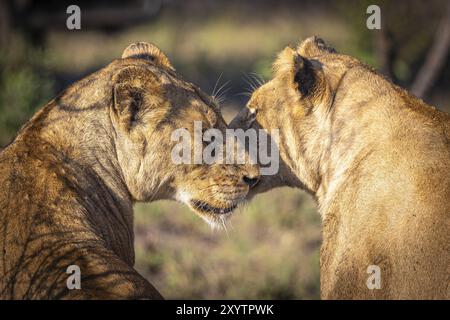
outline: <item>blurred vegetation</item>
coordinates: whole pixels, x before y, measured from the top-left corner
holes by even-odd
[[[44,71],[45,65],[45,55],[42,50],[33,48],[28,44],[19,36],[15,36],[10,46],[1,48],[0,51],[0,145],[5,145],[10,141],[17,131],[19,126],[23,124],[35,111],[49,100],[54,93],[53,88],[53,82],[48,73]]]
[[[320,218],[310,198],[302,192],[285,188],[272,191],[267,194],[257,196],[248,206],[239,210],[232,218],[227,232],[210,230],[197,216],[182,205],[167,201],[153,204],[140,204],[135,207],[137,269],[152,282],[165,297],[176,298],[234,299],[238,298],[253,299],[319,299],[319,266],[318,247],[321,241],[320,226]]]
[[[335,3],[331,1],[188,1],[162,1],[159,10],[146,20],[124,27],[119,25],[96,27],[82,24],[82,31],[67,31],[63,24],[51,27],[31,26],[23,20],[16,20],[6,45],[0,46],[0,146],[6,145],[25,121],[40,107],[68,85],[117,58],[128,44],[135,41],[151,41],[158,45],[169,57],[176,68],[185,78],[198,84],[207,92],[211,92],[218,77],[222,74],[221,83],[231,80],[231,88],[223,108],[226,119],[230,119],[246,102],[247,98],[239,94],[249,89],[243,78],[245,73],[254,72],[266,79],[270,78],[272,60],[285,45],[295,45],[306,36],[319,35],[341,52],[355,56],[385,72],[389,72],[393,80],[407,87],[411,84],[427,53],[444,6],[443,1],[377,1],[382,10],[383,28],[387,33],[368,30],[365,26],[367,15],[365,11],[370,1],[348,1]],[[135,217],[136,268],[154,284],[166,298],[286,298],[301,298],[314,299],[319,297],[319,276],[320,218],[310,197],[302,192],[283,188],[259,196],[232,218],[234,227],[225,232],[213,231],[184,206],[169,201],[137,205]],[[444,110],[450,110],[450,99],[448,91],[450,68],[448,60],[426,100]],[[395,52],[386,63],[380,40],[388,40],[388,49]],[[64,1],[52,1],[53,10],[65,17]],[[81,4],[82,14],[88,10]]]
[[[433,41],[437,27],[447,7],[447,0],[434,0],[425,2],[420,0],[411,0],[400,4],[398,1],[382,0],[375,1],[367,0],[348,2],[340,2],[336,4],[337,13],[345,19],[351,31],[351,45],[346,48],[347,53],[358,57],[383,72],[397,83],[408,88],[412,83]],[[382,31],[374,31],[364,27],[368,15],[361,15],[370,4],[377,4],[381,10]]]

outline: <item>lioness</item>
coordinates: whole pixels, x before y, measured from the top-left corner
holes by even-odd
[[[449,232],[450,204],[450,116],[431,107],[390,82],[356,59],[337,53],[320,39],[315,37],[306,39],[295,48],[286,47],[275,61],[273,79],[256,90],[247,105],[233,121],[230,127],[279,129],[280,172],[275,176],[265,176],[251,193],[256,194],[281,185],[305,189],[316,198],[322,219],[323,241],[320,260],[321,276],[321,297],[327,299],[420,299],[449,298],[450,244]]]
[[[194,121],[201,121],[205,129],[214,128],[224,132],[226,125],[215,102],[194,85],[185,81],[176,73],[166,56],[156,46],[146,43],[135,43],[128,47],[121,58],[71,86],[34,115],[20,131],[14,141],[0,153],[0,183],[2,190],[0,197],[0,299],[73,299],[162,298],[157,290],[134,270],[133,225],[133,202],[162,199],[177,199],[184,202],[203,218],[213,223],[229,214],[246,195],[250,186],[258,179],[258,167],[248,165],[194,164],[175,165],[171,159],[171,149],[177,143],[170,138],[174,129],[185,128],[193,134]],[[67,269],[73,265],[78,266],[81,273],[81,289],[68,290],[67,281],[74,269]]]

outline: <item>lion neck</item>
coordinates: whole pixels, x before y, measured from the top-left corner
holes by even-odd
[[[305,183],[317,201],[323,221],[326,217],[328,212],[334,201],[338,197],[342,186],[350,186],[353,182],[358,180],[359,169],[378,145],[383,135],[389,135],[390,118],[396,113],[395,109],[388,112],[381,112],[379,107],[370,103],[375,98],[384,90],[390,90],[388,82],[382,83],[383,89],[368,91],[360,97],[347,93],[356,92],[344,79],[341,90],[337,92],[332,101],[317,106],[311,117],[300,130],[301,141],[303,145],[302,152],[295,166],[299,180]],[[356,82],[350,74],[348,82],[352,83]]]
[[[108,105],[94,104],[90,107],[79,108],[76,100],[70,104],[72,109],[66,111],[67,105],[64,95],[62,97],[50,103],[31,120],[29,128],[38,128],[38,144],[49,145],[50,161],[57,161],[56,166],[62,167],[67,175],[73,176],[76,182],[73,186],[79,196],[78,202],[81,206],[81,211],[92,224],[92,228],[107,244],[115,253],[131,266],[134,262],[133,203],[132,198],[124,181],[122,171],[117,159],[115,147],[115,135],[111,124]],[[24,135],[26,140],[27,132],[36,132],[25,127]]]

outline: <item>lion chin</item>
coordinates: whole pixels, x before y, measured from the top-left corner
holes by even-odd
[[[190,201],[191,208],[192,207],[197,211],[201,213],[211,214],[224,215],[232,212],[237,206],[237,204],[226,205],[220,207],[214,206],[206,202],[199,200],[194,199]]]
[[[238,204],[237,203],[227,204],[222,204],[221,206],[215,205],[214,206],[204,201],[196,200],[190,200],[189,207],[206,222],[214,229],[226,229],[226,223],[228,218],[232,215],[233,211],[237,208]]]
[[[241,200],[243,199],[239,198],[235,200],[230,200],[225,202],[215,199],[205,200],[201,200],[196,198],[192,198],[187,192],[179,192],[177,195],[177,200],[185,204],[200,217],[206,222],[214,229],[226,229],[226,223],[228,219],[233,213],[233,211],[237,208]]]

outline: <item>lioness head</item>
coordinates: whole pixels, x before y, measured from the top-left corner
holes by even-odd
[[[325,44],[323,40],[316,37],[311,37],[300,43],[296,48],[286,47],[278,56],[273,65],[273,78],[254,91],[246,107],[233,120],[230,126],[236,128],[262,128],[268,130],[279,129],[279,139],[278,146],[281,160],[279,174],[272,176],[264,176],[252,193],[263,192],[271,188],[284,185],[303,188],[313,193],[317,191],[321,174],[320,161],[330,140],[328,112],[332,106],[338,89],[342,85],[341,81],[348,70],[355,66],[361,66],[366,68],[361,62],[348,56],[339,54]]]
[[[91,166],[102,179],[112,185],[113,190],[126,189],[126,195],[120,198],[146,202],[161,199],[176,199],[186,204],[208,222],[221,222],[245,197],[250,187],[258,181],[259,167],[252,165],[198,161],[191,157],[191,161],[180,163],[173,158],[180,153],[194,154],[194,147],[200,145],[200,153],[207,144],[199,131],[213,129],[224,134],[227,126],[215,101],[194,85],[184,80],[174,69],[166,56],[153,44],[138,42],[126,48],[121,58],[114,61],[106,67],[71,86],[34,117],[43,121],[42,129],[45,140],[60,146],[64,153],[71,153],[66,157]],[[173,134],[180,130],[184,131],[183,142]],[[32,122],[35,127],[39,121]],[[178,149],[181,143],[184,148]]]
[[[221,163],[206,164],[202,161],[195,163],[194,146],[200,144],[200,151],[204,150],[204,141],[197,141],[207,129],[215,129],[225,134],[227,126],[215,101],[194,85],[184,80],[175,71],[166,56],[155,46],[147,43],[137,43],[131,45],[124,51],[121,62],[123,66],[112,76],[114,101],[111,110],[111,118],[117,133],[117,156],[123,170],[127,185],[134,198],[139,201],[148,201],[161,198],[174,198],[185,203],[208,222],[214,223],[220,217],[225,217],[234,210],[240,201],[244,199],[249,189],[258,179],[258,168],[253,165],[237,165]],[[174,148],[181,142],[174,135],[175,130],[181,130],[188,135],[183,147],[187,147],[188,162],[179,164],[174,160],[173,155],[185,151]]]

